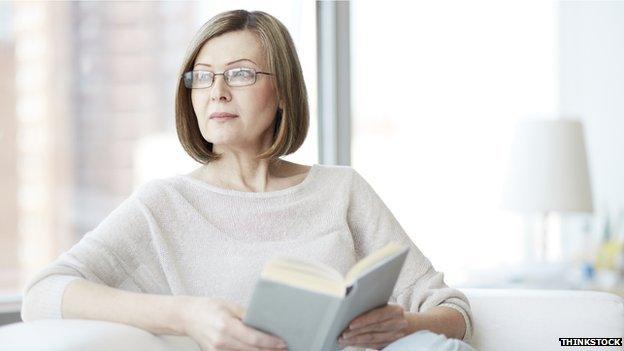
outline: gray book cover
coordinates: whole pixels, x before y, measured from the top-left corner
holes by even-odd
[[[342,298],[291,286],[261,278],[256,285],[244,317],[243,322],[247,325],[282,338],[287,344],[289,351],[335,351],[340,349],[337,339],[344,329],[357,316],[372,309],[386,305],[393,291],[409,249],[407,248],[379,262],[361,275],[351,286],[347,287],[347,294]]]

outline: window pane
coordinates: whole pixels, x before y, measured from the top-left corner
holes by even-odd
[[[555,112],[556,98],[555,18],[553,2],[447,1],[389,1],[379,2],[353,1],[352,5],[352,66],[353,166],[365,175],[409,235],[438,269],[445,272],[449,283],[460,282],[464,269],[520,259],[522,254],[517,248],[523,245],[515,217],[497,209],[505,162],[504,158],[515,121],[526,114]]]
[[[73,245],[87,232],[95,227],[139,185],[151,179],[188,172],[198,166],[181,148],[175,130],[174,99],[179,67],[187,46],[195,32],[211,17],[222,11],[241,8],[264,10],[281,20],[290,31],[297,48],[308,48],[300,58],[308,90],[311,118],[310,130],[306,142],[296,154],[284,158],[296,162],[308,164],[317,163],[316,102],[315,3],[307,1],[277,2],[161,2],[16,2],[0,2],[0,141],[2,169],[0,207],[0,295],[20,294],[26,279]]]

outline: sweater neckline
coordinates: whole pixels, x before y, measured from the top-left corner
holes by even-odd
[[[306,176],[303,181],[292,186],[280,190],[265,192],[249,192],[230,189],[222,188],[198,179],[186,174],[180,174],[176,177],[181,178],[208,190],[218,193],[233,196],[253,198],[267,198],[289,194],[297,191],[307,186],[307,184],[311,182],[318,168],[319,164],[312,164]]]

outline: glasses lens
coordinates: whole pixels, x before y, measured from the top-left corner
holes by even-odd
[[[213,76],[211,72],[207,71],[190,71],[183,74],[184,83],[186,88],[205,88],[211,86],[213,80]]]
[[[238,69],[233,69],[226,71],[224,75],[227,81],[228,85],[233,86],[241,86],[250,85],[254,83],[256,78],[256,74],[255,70],[246,68],[236,68]]]
[[[183,81],[186,88],[192,88],[192,72],[185,72],[183,75]]]

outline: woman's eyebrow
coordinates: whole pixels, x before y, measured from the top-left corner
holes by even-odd
[[[228,63],[225,65],[228,66],[235,63],[242,61],[249,61],[257,65],[254,61],[250,60],[251,59],[241,58],[243,59],[239,59]],[[201,63],[196,63],[195,66],[201,65],[209,67],[213,67],[209,64]]]

